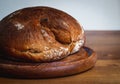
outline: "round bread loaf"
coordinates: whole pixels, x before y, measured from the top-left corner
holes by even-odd
[[[0,51],[6,53],[4,54],[9,54],[8,57],[18,59],[31,61],[36,62],[46,62],[58,60],[63,58],[78,51],[84,44],[84,31],[77,21],[71,16],[64,12],[53,8],[48,7],[44,7],[40,6],[41,7],[31,7],[18,10],[12,13],[4,18],[0,21],[0,47],[2,51]]]

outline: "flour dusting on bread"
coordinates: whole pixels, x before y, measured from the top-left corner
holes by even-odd
[[[17,23],[13,26],[17,27],[17,30],[20,30],[24,28],[24,24],[23,26],[21,23]]]
[[[49,37],[48,33],[44,30],[42,28],[41,31],[44,37]]]
[[[58,59],[62,56],[60,55],[68,55],[69,53],[68,48],[62,47],[61,47],[58,49],[54,48],[44,52],[46,54],[44,55],[47,60],[49,58],[54,59]]]
[[[79,51],[79,49],[83,46],[84,42],[85,41],[81,39],[75,43],[75,47],[73,49],[71,53],[72,54],[78,51]]]
[[[44,38],[50,43],[52,43],[52,39],[49,34],[48,34],[46,30],[42,29],[41,28],[41,32]]]

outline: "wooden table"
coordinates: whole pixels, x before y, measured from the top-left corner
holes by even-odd
[[[93,49],[97,52],[98,60],[95,66],[95,67],[90,70],[86,72],[71,76],[59,78],[47,79],[18,79],[10,78],[0,77],[0,84],[120,84],[120,31],[86,31],[86,35],[87,39],[86,45]]]

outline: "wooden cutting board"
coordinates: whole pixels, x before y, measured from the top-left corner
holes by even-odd
[[[93,67],[96,61],[97,56],[96,56],[95,52],[91,49],[86,47],[83,47],[80,51],[61,60],[56,61],[47,63],[32,63],[20,62],[13,60],[15,61],[11,60],[8,60],[4,58],[2,59],[0,59],[0,71],[2,75],[11,77],[20,78],[47,78],[56,77],[67,76],[79,73],[87,70]]]

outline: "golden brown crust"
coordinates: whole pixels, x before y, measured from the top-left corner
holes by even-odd
[[[84,41],[84,32],[83,30],[77,21],[72,17],[64,12],[61,11],[53,8],[45,7],[33,7],[29,8],[25,8],[14,12],[3,19],[0,23],[0,48],[6,53],[13,57],[18,58],[29,60],[36,62],[42,62],[58,60],[63,58],[69,55],[69,54],[77,52],[82,45],[83,47]]]

